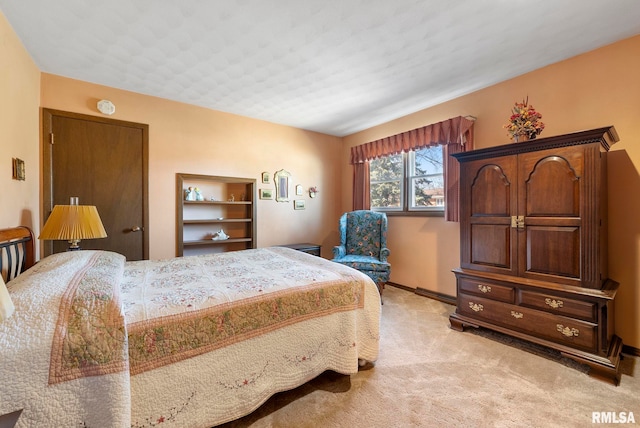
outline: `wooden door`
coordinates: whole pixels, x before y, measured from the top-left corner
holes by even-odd
[[[461,229],[461,259],[462,267],[483,271],[493,272],[513,275],[517,275],[517,230],[511,226],[511,218],[517,210],[517,157],[513,155],[467,162],[462,165],[461,172]]]
[[[583,204],[592,202],[584,201],[583,190],[585,183],[583,146],[552,149],[519,155],[519,171],[518,212],[525,217],[525,225],[519,240],[519,276],[579,286],[581,281],[583,226]]]
[[[107,233],[107,238],[81,241],[81,248],[109,250],[125,255],[128,260],[148,259],[148,125],[53,110],[43,109],[44,211],[45,220],[56,204],[68,205],[70,196],[78,196],[80,205],[96,205]],[[55,241],[45,245],[45,255],[65,251],[68,246],[66,242]]]

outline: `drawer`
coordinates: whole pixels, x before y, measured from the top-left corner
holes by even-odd
[[[590,323],[528,308],[508,304],[470,295],[462,294],[459,298],[460,303],[457,309],[458,313],[474,318],[479,319],[514,330],[561,344],[593,352],[597,352],[597,324]]]
[[[484,279],[462,277],[458,279],[459,292],[481,296],[494,300],[510,303],[514,303],[515,291],[513,287],[506,286],[497,284],[491,281],[488,281]]]
[[[549,294],[520,290],[519,297],[519,304],[527,307],[544,310],[545,311],[593,322],[597,321],[597,305],[592,302],[582,301],[560,297]]]

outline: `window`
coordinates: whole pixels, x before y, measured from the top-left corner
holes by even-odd
[[[444,206],[443,146],[436,145],[405,153],[383,156],[370,161],[370,175],[371,209],[390,213],[397,212],[434,212],[443,213]]]
[[[371,205],[372,209],[381,210],[402,210],[404,203],[403,192],[404,176],[404,154],[398,154],[381,157],[370,161],[370,175]]]

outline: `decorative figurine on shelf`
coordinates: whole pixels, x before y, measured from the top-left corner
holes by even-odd
[[[228,202],[233,202],[235,201],[235,197],[233,193],[230,195],[230,199],[229,197]]]
[[[185,200],[188,201],[195,201],[196,199],[196,195],[193,187],[189,187],[184,191],[185,193]]]
[[[317,193],[319,192],[318,188],[315,186],[309,188],[309,195],[311,198],[315,198],[316,194]]]
[[[195,187],[194,189],[195,195],[195,200],[198,201],[204,201],[204,198],[199,188]]]
[[[225,234],[225,232],[221,229],[217,232],[213,233],[212,240],[225,240],[229,239],[229,236]]]

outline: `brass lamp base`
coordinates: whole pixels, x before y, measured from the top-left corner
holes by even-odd
[[[81,250],[81,248],[79,246],[79,244],[80,240],[70,240],[68,241],[70,245],[67,251],[74,251]]]

